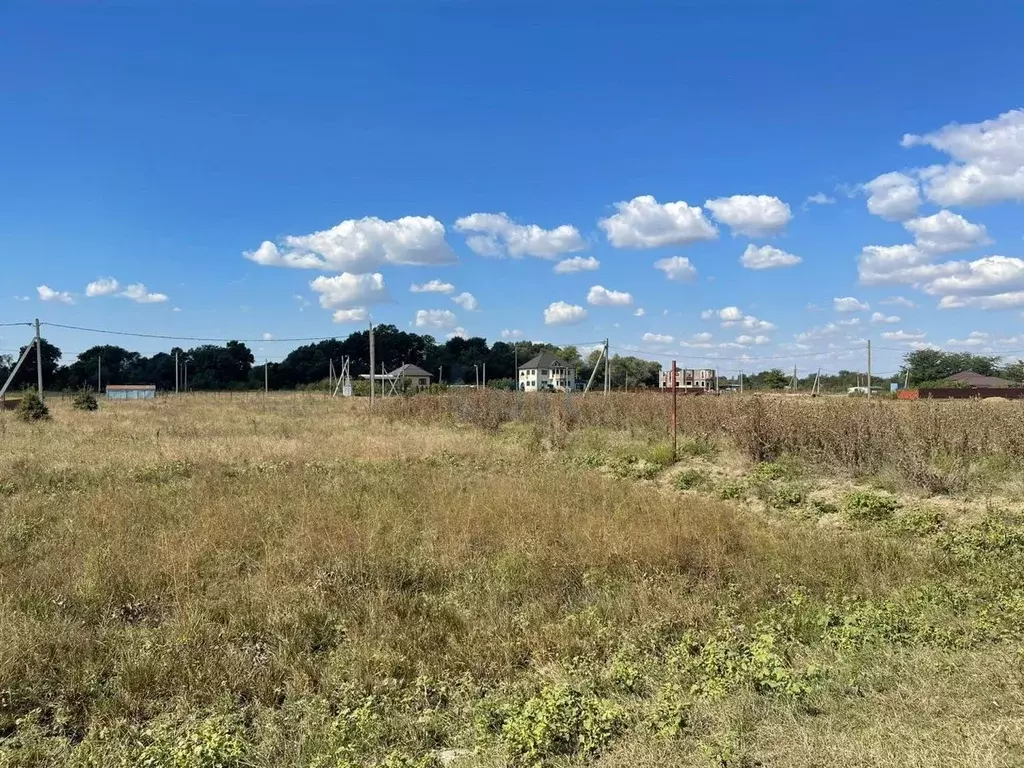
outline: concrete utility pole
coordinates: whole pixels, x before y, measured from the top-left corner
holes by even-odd
[[[269,390],[268,366],[268,362],[265,357],[264,371],[265,375],[265,394],[267,394]]]
[[[744,388],[744,378],[743,369],[741,368],[739,372],[739,390],[742,395]]]
[[[610,391],[611,387],[610,376],[610,365],[609,340],[606,338],[604,345],[605,355],[604,353],[605,363],[604,376],[605,380],[604,385],[604,394],[607,395]]]
[[[475,387],[479,389],[480,383],[480,373],[478,364],[474,364],[475,374]]]
[[[35,321],[35,338],[36,354],[38,397],[43,400],[43,383],[42,364],[41,347],[40,322],[38,318]]]
[[[867,397],[871,398],[871,367],[872,363],[871,358],[871,341],[868,339],[867,346]]]
[[[909,378],[910,368],[908,367],[905,373],[904,391],[905,390],[909,388]]]
[[[179,358],[179,354],[176,350],[175,355],[175,394],[179,394],[179,379],[180,371]]]
[[[374,400],[374,394],[375,388],[374,384],[375,368],[375,349],[373,327],[372,320],[369,325],[369,356],[370,378],[370,407],[372,408]]]
[[[101,356],[98,356],[97,365],[97,395],[102,391],[101,383],[102,385],[101,372],[101,364],[102,360]]]
[[[187,359],[183,365],[183,390],[186,394],[188,390],[187,381]]]
[[[485,361],[482,365],[482,384],[485,389],[486,386],[486,363]]]

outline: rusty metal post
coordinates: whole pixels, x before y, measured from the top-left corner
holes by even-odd
[[[677,372],[676,361],[673,359],[671,371],[672,403],[672,416],[671,420],[672,438],[672,459],[674,463],[677,459]]]

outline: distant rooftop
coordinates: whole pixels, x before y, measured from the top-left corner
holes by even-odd
[[[967,384],[972,387],[983,388],[993,388],[1010,387],[1014,385],[1011,381],[1003,378],[978,374],[970,371],[964,371],[948,377],[948,380]]]

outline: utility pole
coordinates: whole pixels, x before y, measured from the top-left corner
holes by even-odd
[[[438,385],[442,384],[443,378],[442,380],[443,372],[443,366],[439,366],[438,371]]]
[[[869,339],[867,342],[867,397],[871,398],[871,367],[872,363],[871,358],[871,342]]]
[[[792,386],[792,390],[795,392],[797,389],[797,367],[795,364],[793,368]]]
[[[742,395],[744,388],[744,378],[743,369],[741,368],[739,372],[739,391]]]
[[[478,364],[474,364],[475,374],[475,388],[479,388],[480,385],[479,366]]]
[[[370,378],[370,407],[372,408],[374,400],[374,395],[375,387],[374,383],[375,371],[375,350],[372,320],[369,325],[369,356]]]
[[[485,389],[486,387],[486,363],[485,361],[482,365],[482,384]]]
[[[102,391],[101,383],[102,385],[101,372],[101,363],[102,359],[100,354],[97,361],[97,395]]]
[[[905,373],[904,391],[905,390],[909,388],[909,376],[910,370],[909,365]]]
[[[267,358],[265,358],[264,370],[265,376],[265,394],[268,394],[269,390],[268,364]]]
[[[177,395],[179,392],[179,380],[180,372],[179,357],[179,353],[175,350],[175,394]]]
[[[674,462],[677,458],[677,370],[676,361],[673,359],[671,371],[672,403],[672,416],[671,420],[672,438],[672,457]]]
[[[605,376],[604,389],[604,394],[607,395],[610,391],[611,386],[610,379],[610,367],[609,340],[606,338],[604,345],[605,370],[604,371]]]
[[[187,381],[187,359],[183,365],[183,389],[186,394],[188,390]]]
[[[333,392],[334,388],[334,374],[333,359],[329,359],[329,390]]]
[[[37,375],[38,395],[41,401],[43,398],[43,383],[42,364],[41,347],[40,322],[37,317],[35,320],[35,339],[36,353]]]

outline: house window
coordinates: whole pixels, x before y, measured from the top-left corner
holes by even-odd
[[[419,381],[419,386],[427,386],[427,380],[424,378],[420,378]]]

